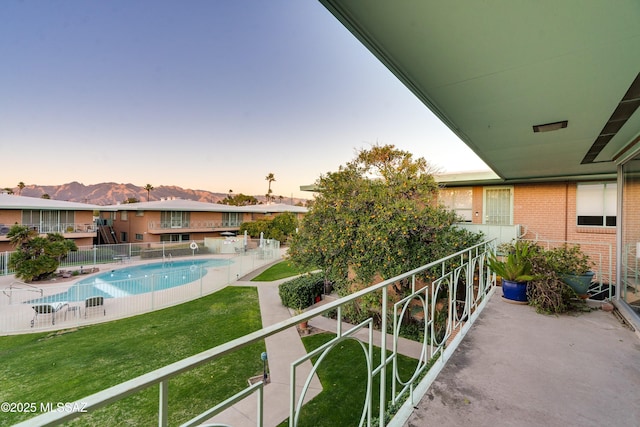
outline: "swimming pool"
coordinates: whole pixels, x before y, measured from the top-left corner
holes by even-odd
[[[28,303],[47,303],[64,301],[68,302],[83,301],[87,298],[94,296],[102,296],[106,298],[117,298],[140,294],[177,287],[197,280],[207,274],[207,268],[231,265],[233,261],[225,259],[209,259],[207,260],[183,260],[146,264],[126,267],[121,269],[111,270],[76,282],[65,292],[29,301]]]

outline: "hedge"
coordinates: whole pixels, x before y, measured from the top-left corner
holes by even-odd
[[[323,273],[316,273],[314,274],[306,274],[290,281],[284,283],[279,286],[279,295],[284,306],[292,309],[301,310],[312,305],[317,297],[322,295],[324,287]]]

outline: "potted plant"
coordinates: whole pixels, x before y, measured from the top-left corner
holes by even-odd
[[[298,324],[298,328],[302,331],[306,331],[308,328],[308,320],[304,320]],[[296,316],[301,314],[304,313],[305,310],[302,308],[295,308],[294,311],[294,313]]]
[[[546,253],[549,264],[563,281],[575,291],[579,295],[584,295],[588,293],[588,290],[595,274],[591,269],[592,263],[587,255],[581,250],[579,245],[566,245],[548,250]]]
[[[525,241],[517,241],[515,244],[509,245],[504,256],[500,259],[495,255],[491,255],[488,260],[488,264],[491,270],[502,278],[502,286],[504,299],[520,302],[527,302],[527,288],[528,282],[534,278],[532,271],[532,266],[530,256],[532,244]]]

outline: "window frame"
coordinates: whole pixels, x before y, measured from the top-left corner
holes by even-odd
[[[508,225],[514,225],[514,186],[488,186],[483,188],[483,213],[482,224],[491,225],[497,225],[501,226]],[[488,200],[487,193],[493,191],[500,191],[500,190],[504,191],[505,189],[509,191],[509,215],[508,223],[496,223],[488,221],[489,217]]]
[[[617,181],[604,181],[602,182],[589,182],[577,183],[576,188],[576,226],[580,227],[598,229],[615,229],[617,222]],[[584,206],[584,203],[593,203],[593,194],[590,198],[585,191],[587,191],[585,187],[599,187],[603,187],[600,189],[593,188],[588,191],[600,191],[601,195],[595,195],[601,205],[595,208]],[[598,209],[601,213],[597,215],[581,215],[581,213],[592,213]],[[584,189],[581,194],[580,188]]]

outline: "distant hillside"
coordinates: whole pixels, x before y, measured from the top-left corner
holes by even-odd
[[[21,195],[31,197],[40,197],[44,194],[48,194],[51,199],[103,205],[111,205],[124,202],[130,198],[134,198],[142,202],[147,202],[147,192],[143,187],[130,184],[113,183],[113,182],[90,185],[85,185],[74,181],[63,185],[27,185],[21,190]],[[185,189],[175,186],[157,186],[150,193],[150,201],[172,197],[203,202],[215,203],[225,198],[228,193],[214,193],[209,191]],[[293,204],[307,201],[304,199],[294,198]],[[282,203],[292,203],[292,198],[283,198]],[[265,200],[265,196],[253,196],[261,202]],[[18,187],[12,190],[18,195]]]

